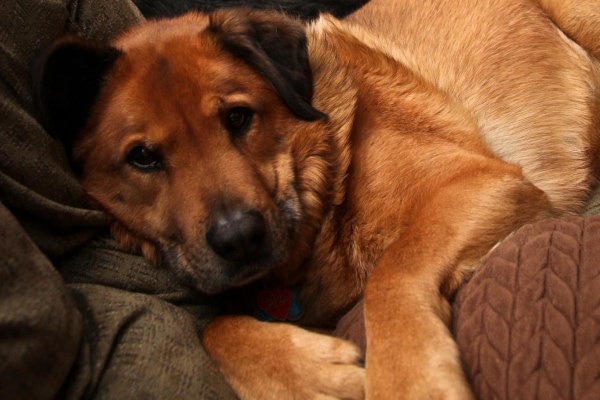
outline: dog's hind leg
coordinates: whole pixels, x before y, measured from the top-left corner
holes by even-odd
[[[589,53],[600,60],[600,0],[537,0],[540,6],[563,32],[585,49]]]
[[[366,370],[367,374],[367,399],[441,399],[464,400],[473,398],[463,373],[457,347],[448,329],[449,309],[447,298],[458,286],[491,248],[521,225],[550,214],[550,205],[544,192],[522,178],[518,168],[503,163],[486,169],[474,168],[446,182],[414,215],[413,221],[402,235],[381,257],[368,280],[365,296],[365,314],[367,338]]]

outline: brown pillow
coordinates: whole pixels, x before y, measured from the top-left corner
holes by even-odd
[[[591,216],[586,218],[572,217],[544,221],[523,227],[492,252],[472,279],[459,293],[454,306],[454,332],[463,357],[466,371],[476,395],[481,399],[599,399],[600,393],[600,216]]]

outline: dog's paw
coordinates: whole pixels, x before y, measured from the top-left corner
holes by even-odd
[[[290,340],[290,348],[288,361],[290,374],[286,374],[283,381],[291,383],[290,392],[294,394],[291,398],[306,399],[310,398],[321,399],[364,399],[364,390],[365,370],[358,365],[362,363],[362,354],[356,346],[344,340],[325,335],[310,332],[305,330],[290,326],[289,336]]]
[[[248,318],[239,317],[222,319],[215,324],[211,322],[205,331],[203,341],[209,353],[241,399],[259,399],[263,400],[276,399],[364,399],[365,370],[361,367],[362,354],[356,346],[344,340],[308,331],[291,325],[280,323],[264,323]]]

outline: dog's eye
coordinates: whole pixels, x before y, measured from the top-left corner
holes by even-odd
[[[231,134],[238,135],[245,133],[252,119],[253,113],[249,108],[243,107],[234,107],[227,111],[224,123],[226,128]]]
[[[155,170],[162,168],[162,165],[159,159],[153,152],[146,148],[142,146],[137,146],[131,150],[127,156],[127,162],[131,165],[136,168],[144,171]]]

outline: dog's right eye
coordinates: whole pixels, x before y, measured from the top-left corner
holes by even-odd
[[[145,171],[156,170],[162,168],[162,164],[157,156],[150,150],[142,146],[137,146],[131,150],[127,156],[127,162],[132,166],[140,170]]]
[[[224,117],[224,124],[227,130],[235,137],[243,135],[247,130],[252,120],[253,114],[252,109],[245,107],[233,107],[227,111]]]

